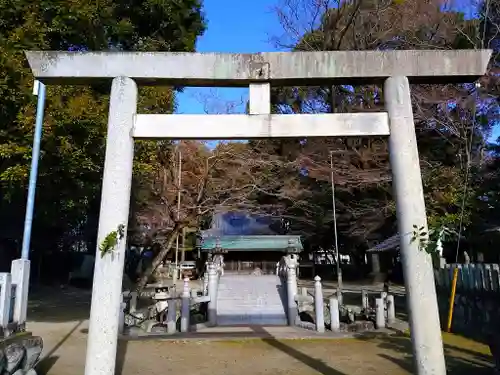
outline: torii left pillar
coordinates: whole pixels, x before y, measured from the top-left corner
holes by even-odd
[[[115,360],[109,360],[116,357],[118,335],[119,315],[126,244],[126,233],[129,213],[134,147],[134,141],[132,135],[133,123],[137,108],[137,85],[132,79],[125,77],[113,78],[111,91],[103,181],[98,233],[98,244],[100,244],[110,232],[116,231],[119,225],[125,225],[125,236],[118,244],[112,253],[107,254],[103,257],[97,256],[94,273],[89,333],[86,357],[85,375],[110,375],[115,373]]]

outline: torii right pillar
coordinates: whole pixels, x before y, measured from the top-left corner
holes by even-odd
[[[446,370],[437,300],[431,256],[426,251],[422,251],[419,247],[418,241],[411,242],[414,225],[425,228],[427,233],[427,222],[416,135],[413,117],[409,81],[405,76],[389,77],[385,82],[383,93],[390,126],[389,149],[393,180],[393,188],[396,204],[398,232],[400,233],[400,248],[406,288],[406,296],[414,358],[415,373],[421,375],[446,375]],[[425,312],[425,317],[416,312]]]

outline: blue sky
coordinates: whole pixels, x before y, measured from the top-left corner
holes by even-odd
[[[277,6],[279,0],[263,0],[241,1],[217,0],[204,0],[204,8],[208,26],[204,35],[197,42],[197,52],[232,52],[237,53],[268,52],[277,50],[270,39],[281,35],[283,32],[273,8]],[[178,106],[177,113],[189,113],[196,114],[225,112],[230,106],[235,114],[244,112],[248,89],[240,88],[236,89],[188,88],[178,96]],[[472,0],[454,0],[455,8],[463,9],[470,16],[473,12],[470,6]],[[497,126],[491,139],[500,136],[500,130]]]
[[[282,33],[277,17],[273,11],[273,7],[278,4],[273,0],[232,1],[228,0],[204,0],[205,15],[208,21],[208,27],[204,35],[197,42],[197,52],[231,52],[240,53],[269,52],[275,50],[269,39]],[[228,104],[236,107],[235,112],[244,112],[248,89],[212,89],[190,88],[178,96],[178,113],[187,113],[200,114],[205,113],[206,107],[211,114]]]

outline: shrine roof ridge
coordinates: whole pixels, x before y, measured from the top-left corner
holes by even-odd
[[[219,245],[221,249],[229,251],[279,251],[286,252],[292,247],[295,251],[300,252],[304,249],[299,235],[223,235],[221,236],[205,237],[201,239],[197,245],[202,251],[208,251],[216,249]]]
[[[393,50],[391,51],[333,51],[299,52],[229,53],[148,52],[75,52],[53,51],[26,51],[26,56],[35,78],[47,84],[83,84],[126,76],[132,78],[142,85],[202,86],[224,87],[244,87],[257,82],[269,82],[274,86],[305,86],[331,84],[359,84],[378,83],[391,76],[407,76],[412,83],[439,83],[472,82],[485,73],[491,56],[492,50]]]

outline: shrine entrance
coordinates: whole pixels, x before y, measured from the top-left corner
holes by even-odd
[[[277,264],[285,254],[298,254],[304,250],[299,236],[285,235],[262,235],[236,236],[204,237],[203,233],[198,245],[205,260],[210,260],[216,256],[222,256],[224,265],[224,273],[239,274],[276,274],[276,270]]]
[[[98,233],[98,245],[109,235],[126,232],[128,222],[134,149],[134,139],[223,139],[388,136],[398,227],[408,305],[415,373],[445,375],[446,371],[433,272],[430,255],[420,250],[418,241],[410,241],[414,226],[426,228],[427,222],[410,92],[410,82],[425,84],[472,82],[485,73],[491,54],[490,50],[397,50],[388,51],[284,52],[247,54],[141,52],[26,52],[34,77],[45,84],[71,84],[112,81],[102,193]],[[96,257],[85,371],[85,375],[114,375],[115,369],[126,237],[119,240],[113,252]],[[386,112],[284,115],[271,114],[271,86],[322,86],[357,83],[366,84],[382,84]],[[191,115],[137,114],[137,84],[178,86],[249,87],[249,115]]]

